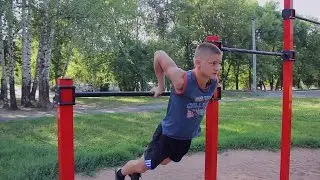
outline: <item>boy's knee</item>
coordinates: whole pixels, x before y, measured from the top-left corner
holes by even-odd
[[[161,165],[166,165],[170,163],[171,162],[161,162]]]
[[[138,173],[143,173],[147,171],[148,170],[144,163],[144,160],[143,162],[140,158],[139,160],[134,160],[131,162],[135,169]]]
[[[161,163],[161,165],[166,165],[170,163],[171,161],[171,159],[167,158],[168,159],[164,159]]]

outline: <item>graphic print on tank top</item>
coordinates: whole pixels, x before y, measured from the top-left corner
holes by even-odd
[[[194,100],[195,102],[188,103],[186,109],[187,107],[187,118],[191,118],[199,116],[203,116],[205,112],[205,109],[208,103],[211,98],[211,96],[197,96],[199,97],[195,97]]]

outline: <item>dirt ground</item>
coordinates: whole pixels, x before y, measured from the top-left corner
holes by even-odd
[[[279,179],[280,169],[280,152],[258,151],[236,150],[238,151],[228,151],[218,155],[218,180],[274,180]],[[146,172],[142,177],[143,180],[204,180],[204,153],[198,153],[184,157],[180,163],[171,163],[166,166],[160,166],[155,170]],[[320,149],[315,150],[305,149],[293,149],[291,153],[290,176],[290,180],[320,180]],[[76,175],[76,180],[114,180],[114,174],[113,169],[105,169],[98,172],[95,177],[91,177],[80,175]],[[125,179],[129,180],[130,178]]]

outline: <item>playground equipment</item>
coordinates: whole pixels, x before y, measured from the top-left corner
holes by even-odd
[[[215,44],[223,51],[239,53],[244,53],[265,55],[280,56],[283,60],[283,92],[282,115],[281,155],[280,174],[280,180],[289,180],[291,133],[292,109],[293,63],[295,59],[295,52],[293,48],[293,20],[298,19],[318,24],[320,23],[318,22],[301,17],[295,14],[295,10],[293,8],[293,0],[284,0],[284,8],[282,12],[283,22],[283,28],[284,34],[283,38],[284,46],[282,52],[272,52],[223,47],[218,36],[209,36],[204,40]],[[57,94],[57,101],[58,105],[57,112],[58,134],[58,154],[59,166],[58,168],[60,180],[74,180],[74,164],[73,121],[73,105],[75,105],[75,97],[91,97],[114,96],[152,96],[152,92],[120,92],[116,93],[110,92],[102,92],[76,93],[71,79],[58,79]],[[205,180],[216,180],[217,176],[217,164],[218,142],[219,104],[219,100],[221,97],[221,88],[218,88],[211,102],[208,104],[206,112],[206,124],[205,175]],[[163,95],[169,95],[169,92],[165,92]]]

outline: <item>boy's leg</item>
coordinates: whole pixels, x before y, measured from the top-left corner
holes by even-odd
[[[168,141],[170,145],[169,144],[170,150],[170,154],[169,158],[173,161],[176,162],[180,162],[182,158],[186,155],[190,148],[191,142],[191,140],[180,140],[169,138]]]
[[[122,168],[116,170],[115,174],[116,176],[116,180],[123,180],[126,178],[124,177],[128,175],[132,178],[130,179],[137,179],[137,180],[141,177],[141,173],[143,173],[148,170],[147,169],[144,162],[144,158],[143,156],[140,158],[135,160],[131,160],[126,163]]]
[[[136,173],[144,173],[148,170],[149,170],[146,166],[144,158],[144,156],[143,155],[140,159],[128,161],[121,169],[121,170],[122,175],[128,175]],[[172,161],[170,158],[165,158],[160,164],[162,165],[166,165]]]
[[[117,171],[116,175],[118,175],[120,180],[124,179],[125,175],[130,175],[142,173],[146,172],[147,170],[151,170],[156,168],[159,164],[166,164],[170,162],[167,158],[169,157],[168,149],[168,145],[166,137],[162,135],[162,129],[161,124],[160,124],[155,131],[153,135],[152,141],[149,144],[144,154],[141,158],[127,162],[122,168]]]
[[[121,172],[123,175],[127,175],[137,173],[143,173],[147,171],[148,169],[145,164],[144,157],[143,155],[141,158],[134,160],[129,161],[121,168]]]
[[[136,160],[132,160],[128,162],[122,167],[121,172],[123,175],[127,175],[135,173],[143,173],[149,170],[146,165],[146,163],[144,159],[144,156],[140,157],[142,158]],[[165,158],[160,164],[162,165],[166,165],[172,161],[170,158]]]

